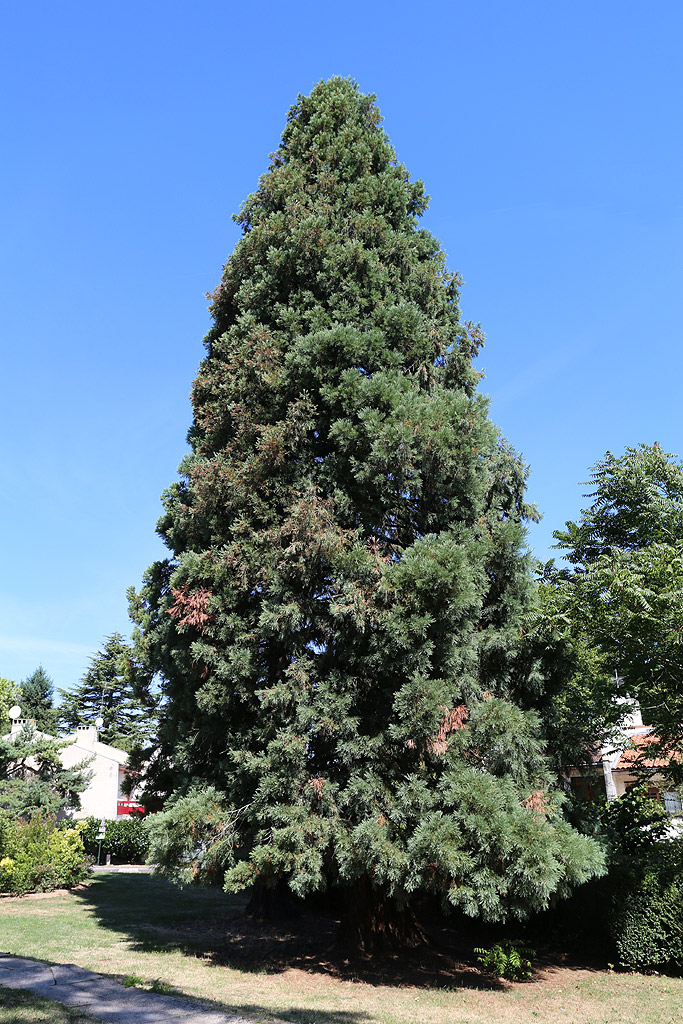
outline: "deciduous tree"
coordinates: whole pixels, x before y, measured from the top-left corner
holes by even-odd
[[[0,677],[0,736],[4,732],[9,729],[10,725],[9,711],[17,702],[19,698],[19,688],[15,682],[4,677]]]
[[[618,457],[610,452],[592,468],[592,505],[582,511],[580,519],[554,535],[572,568],[555,574],[556,599],[571,625],[599,652],[602,663],[624,680],[622,690],[640,701],[645,718],[656,728],[664,749],[683,751],[683,500],[683,465],[673,454],[664,452],[660,446],[642,444]],[[683,779],[681,762],[673,760],[672,773]]]

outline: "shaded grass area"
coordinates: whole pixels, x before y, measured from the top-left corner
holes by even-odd
[[[71,1009],[60,1004],[34,995],[30,993],[5,988],[0,985],[0,1024],[100,1024],[95,1019],[77,1010]]]
[[[306,912],[292,922],[263,925],[244,917],[244,901],[215,890],[179,889],[148,875],[103,874],[75,892],[0,901],[0,950],[57,962],[70,962],[119,979],[135,975],[146,988],[172,988],[174,992],[263,1021],[282,1020],[296,1024],[489,1024],[494,1021],[504,1024],[672,1024],[683,1019],[683,979],[614,974],[587,962],[542,957],[534,980],[526,984],[509,984],[488,979],[477,970],[471,947],[480,944],[481,934],[433,923],[430,948],[371,958],[357,957],[335,945],[337,923],[333,914]]]

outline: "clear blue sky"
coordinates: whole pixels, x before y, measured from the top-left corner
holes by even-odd
[[[479,0],[442,2],[235,4],[210,0],[146,2],[3,3],[0,40],[1,129],[0,300],[3,472],[1,515],[0,674],[21,680],[41,662],[59,687],[75,683],[108,632],[129,632],[125,590],[164,549],[154,533],[162,491],[175,477],[190,420],[189,392],[209,322],[204,293],[214,287],[239,234],[229,218],[264,173],[295,96],[332,74],[353,76],[365,92],[375,92],[397,154],[432,195],[426,221],[465,280],[463,314],[482,323],[488,337],[482,359],[493,418],[530,465],[529,495],[545,515],[529,540],[539,557],[549,557],[552,533],[583,506],[581,481],[604,451],[657,440],[669,451],[681,452],[683,146],[681,130],[683,7],[680,2]]]

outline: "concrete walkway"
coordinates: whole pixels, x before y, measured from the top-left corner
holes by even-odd
[[[22,989],[80,1010],[107,1024],[255,1024],[246,1018],[206,1008],[187,1000],[125,987],[117,982],[73,965],[50,965],[0,952],[0,985],[12,989]]]
[[[155,871],[153,865],[122,864],[118,865],[104,864],[102,865],[92,865],[90,868],[91,873],[95,874],[108,873],[128,873],[151,874]]]

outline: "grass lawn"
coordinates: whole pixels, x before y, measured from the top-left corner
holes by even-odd
[[[92,1018],[77,1010],[71,1009],[46,999],[35,996],[30,993],[7,989],[0,985],[0,1024],[100,1024]]]
[[[293,925],[265,927],[244,919],[240,901],[215,891],[181,890],[148,875],[102,874],[77,891],[0,900],[0,950],[50,961],[75,964],[121,980],[135,978],[139,984],[194,997],[267,1023],[275,1017],[295,1024],[678,1024],[683,1018],[683,979],[612,973],[588,968],[541,964],[534,980],[523,984],[492,983],[475,969],[472,956],[457,955],[443,944],[431,951],[370,960],[348,959],[334,945],[334,921],[306,914]],[[86,1018],[64,1014],[42,1017],[18,1007],[9,1018],[0,1014],[0,1024],[48,1021],[52,1024],[85,1024]]]

